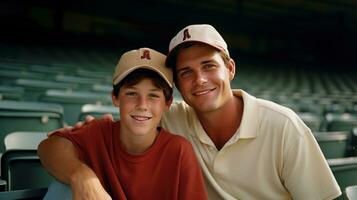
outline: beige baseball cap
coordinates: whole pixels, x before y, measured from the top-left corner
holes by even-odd
[[[225,42],[223,38],[214,27],[208,24],[193,24],[195,25],[190,25],[184,28],[170,41],[169,48],[169,52],[166,59],[166,65],[169,66],[172,61],[171,60],[175,57],[177,52],[176,52],[179,46],[187,42],[198,42],[206,44],[211,46],[219,50],[225,52],[229,57],[229,52],[227,47],[227,43]]]
[[[116,66],[113,76],[113,85],[117,84],[122,80],[129,74],[135,70],[141,68],[152,70],[158,73],[169,85],[172,89],[173,84],[173,80],[172,69],[165,67],[165,62],[166,56],[161,53],[149,48],[140,48],[140,49],[128,51],[121,56],[117,65]]]

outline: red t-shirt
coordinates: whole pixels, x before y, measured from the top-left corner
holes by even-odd
[[[162,128],[154,144],[145,152],[141,155],[131,155],[125,152],[122,147],[119,139],[120,129],[120,122],[113,122],[109,120],[101,119],[103,120],[94,120],[89,124],[78,130],[71,131],[57,132],[54,135],[65,137],[71,141],[77,149],[80,157],[97,175],[103,186],[113,199],[128,199],[132,200],[137,199],[166,199],[170,200],[181,199],[207,199],[207,196],[201,171],[190,143],[183,137],[171,134]]]

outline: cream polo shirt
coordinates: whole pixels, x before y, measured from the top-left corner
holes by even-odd
[[[184,136],[191,142],[202,168],[206,181],[209,198],[213,200],[222,199],[270,199],[274,200],[285,199],[319,200],[326,199],[334,199],[342,193],[319,147],[310,130],[292,110],[269,101],[256,98],[241,90],[233,90],[234,95],[242,97],[244,104],[244,109],[242,121],[238,130],[219,152],[203,129],[193,109],[184,102],[174,103],[169,111],[162,118],[162,126],[171,132]]]

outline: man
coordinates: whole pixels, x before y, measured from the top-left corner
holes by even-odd
[[[226,42],[216,30],[211,25],[190,25],[181,30],[170,42],[168,56],[166,62],[167,66],[173,68],[175,83],[185,102],[174,103],[161,121],[163,127],[172,132],[183,135],[192,143],[206,180],[207,191],[210,199],[334,199],[342,193],[320,149],[310,130],[292,110],[269,101],[256,98],[241,90],[232,90],[230,84],[236,73],[235,61],[230,57]]]

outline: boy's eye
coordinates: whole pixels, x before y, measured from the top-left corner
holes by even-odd
[[[153,94],[149,94],[149,97],[154,98],[159,98],[161,97],[157,94],[151,93]]]
[[[135,92],[129,91],[125,93],[125,95],[130,96],[136,96],[138,94]]]

